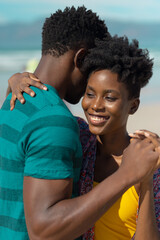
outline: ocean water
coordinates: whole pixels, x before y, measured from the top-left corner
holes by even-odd
[[[20,72],[24,72],[26,67],[26,65],[29,60],[34,58],[38,60],[40,59],[41,53],[39,50],[7,50],[9,51],[0,50],[0,103],[5,100],[6,91],[8,84],[8,79],[15,73]]]
[[[0,104],[4,101],[9,77],[13,74],[17,72],[23,72],[25,69],[27,62],[31,59],[35,59],[39,60],[42,53],[38,50],[7,50],[9,51],[0,50]],[[160,49],[154,50],[150,49],[150,55],[153,59],[154,57],[154,62],[153,75],[148,85],[142,89],[141,96],[141,104],[147,104],[160,103]],[[80,104],[79,103],[78,108],[80,108]],[[74,111],[75,107],[73,107]]]

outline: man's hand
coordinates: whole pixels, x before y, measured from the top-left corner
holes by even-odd
[[[138,139],[142,139],[140,140],[147,138],[149,141],[153,143],[155,147],[155,151],[159,154],[159,158],[156,165],[155,166],[154,170],[158,170],[156,169],[160,168],[160,139],[158,135],[157,134],[147,130],[139,130],[135,131],[135,133],[129,135],[133,138]]]
[[[155,151],[155,146],[152,141],[148,138],[146,138],[142,140],[138,139],[133,139],[130,144],[125,150],[123,155],[121,167],[120,167],[125,173],[124,169],[126,169],[126,173],[128,176],[128,181],[134,182],[132,183],[134,184],[143,181],[144,178],[149,175],[153,174],[157,165],[158,160],[159,156],[159,148],[158,146],[158,151]]]
[[[47,90],[47,87],[41,83],[39,79],[33,74],[31,73],[25,72],[23,73],[17,73],[10,77],[8,81],[9,89],[10,92],[12,92],[12,97],[10,103],[11,108],[9,109],[13,110],[14,108],[16,99],[18,99],[23,105],[25,102],[25,100],[22,93],[24,92],[28,94],[32,97],[36,96],[35,95],[35,92],[28,86],[34,86],[41,89],[46,90]]]

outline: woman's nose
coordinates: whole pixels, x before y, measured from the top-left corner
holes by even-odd
[[[105,109],[103,102],[104,101],[98,98],[97,98],[95,99],[94,100],[94,101],[92,105],[92,109],[95,111],[104,111]]]

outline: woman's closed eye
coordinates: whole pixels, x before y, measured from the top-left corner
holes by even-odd
[[[87,92],[87,94],[86,92],[87,97],[92,98],[94,97],[94,93]]]
[[[107,96],[104,98],[108,101],[113,102],[117,100],[117,98],[115,97]]]

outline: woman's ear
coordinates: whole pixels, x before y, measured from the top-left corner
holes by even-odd
[[[83,48],[82,48],[78,50],[75,55],[74,59],[74,63],[77,68],[80,68],[81,67],[85,57],[87,53],[87,50]]]
[[[139,98],[135,98],[131,100],[130,108],[129,113],[131,115],[133,115],[138,109],[140,103],[140,99]]]

